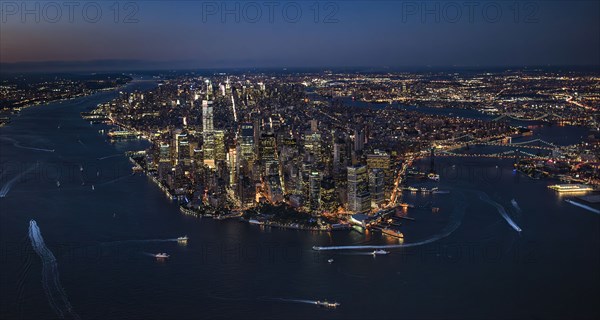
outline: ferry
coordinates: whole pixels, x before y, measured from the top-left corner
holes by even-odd
[[[435,181],[439,181],[440,179],[440,178],[439,174],[430,173],[429,175],[428,173],[428,178],[431,180]]]
[[[573,193],[584,192],[593,191],[594,189],[590,186],[582,184],[561,184],[557,185],[552,185],[547,187],[561,193]]]
[[[166,253],[159,253],[154,255],[157,260],[165,260],[169,258],[171,256]]]
[[[329,302],[325,300],[323,301],[316,301],[316,303],[318,306],[322,306],[328,308],[336,308],[341,305],[337,302]]]
[[[385,255],[389,254],[389,251],[381,250],[374,250],[372,253],[373,256],[380,255]]]
[[[401,238],[403,239],[404,237],[402,232],[387,228],[381,229],[381,231],[384,234],[394,237]]]
[[[188,235],[182,237],[178,237],[177,239],[177,242],[180,244],[187,244],[188,239],[190,239],[186,236]]]

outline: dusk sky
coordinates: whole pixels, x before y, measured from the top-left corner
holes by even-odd
[[[516,9],[511,1],[473,1],[470,8],[465,2],[407,1],[357,1],[319,2],[318,17],[313,2],[253,2],[137,1],[137,12],[131,16],[128,24],[123,22],[136,8],[121,1],[116,18],[114,2],[77,2],[71,18],[65,2],[31,1],[25,2],[29,9],[38,12],[40,23],[33,13],[23,15],[23,2],[3,1],[0,34],[0,63],[56,61],[137,60],[153,62],[175,67],[205,68],[216,67],[340,67],[362,66],[385,67],[452,66],[594,65],[600,65],[600,4],[596,1],[554,1],[520,2]],[[237,13],[238,23],[235,14],[221,15],[226,8]],[[102,10],[101,16],[95,15],[98,8]],[[87,16],[82,12],[87,3]]]

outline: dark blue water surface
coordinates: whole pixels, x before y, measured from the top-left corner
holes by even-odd
[[[110,144],[99,131],[105,126],[93,126],[82,120],[79,114],[115,97],[115,91],[25,110],[7,126],[0,129],[0,160],[2,167],[0,188],[7,192],[0,200],[0,318],[58,318],[49,301],[66,298],[73,309],[64,316],[101,319],[134,318],[140,319],[169,318],[367,318],[593,318],[599,316],[600,276],[600,215],[568,204],[546,187],[551,181],[531,180],[512,171],[512,161],[469,158],[436,158],[436,169],[442,174],[438,188],[452,191],[446,195],[405,194],[405,201],[415,205],[407,214],[417,220],[403,222],[404,244],[420,244],[411,247],[390,249],[391,255],[373,257],[360,250],[317,252],[310,250],[313,245],[399,244],[376,233],[364,234],[354,231],[319,233],[262,228],[235,220],[217,221],[184,216],[145,175],[131,175],[131,165],[122,152],[146,148],[147,142],[138,141]],[[31,218],[35,219],[47,246],[56,258],[59,273],[43,273],[43,259],[33,250],[28,233]],[[550,141],[570,136],[576,143],[585,132],[584,128],[544,127],[535,132]],[[66,296],[46,295],[43,286],[50,281],[58,281]],[[335,310],[322,309],[308,302],[321,299],[334,300],[342,304]],[[493,204],[480,200],[483,196],[503,207],[510,219],[524,231],[517,233]],[[172,259],[159,264],[150,254],[167,251]],[[154,83],[137,81],[126,88],[150,89]],[[186,234],[191,239],[186,247],[169,240]],[[426,170],[430,162],[426,159],[416,164]],[[514,198],[522,212],[510,203]],[[440,207],[439,213],[432,212],[431,206]],[[414,181],[415,186],[432,182]]]

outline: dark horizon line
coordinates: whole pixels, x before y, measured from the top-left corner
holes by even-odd
[[[315,71],[341,70],[364,71],[389,71],[402,72],[403,70],[408,72],[425,71],[466,70],[471,71],[523,69],[563,68],[569,71],[581,71],[586,68],[592,69],[586,71],[600,71],[600,64],[556,64],[536,65],[532,64],[498,65],[491,64],[487,65],[418,65],[410,66],[406,65],[388,66],[374,65],[368,66],[364,65],[344,66],[292,66],[258,66],[254,65],[234,66],[197,67],[193,66],[186,67],[182,64],[194,65],[198,63],[191,61],[162,61],[127,59],[98,59],[94,60],[79,60],[71,61],[63,60],[41,61],[0,62],[0,71],[5,74],[16,73],[81,73],[88,72],[92,73],[107,72],[167,72],[224,71],[228,70],[243,71],[257,70],[274,71],[310,70]],[[214,64],[224,63],[219,61]]]

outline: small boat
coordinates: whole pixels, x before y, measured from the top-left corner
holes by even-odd
[[[169,258],[171,256],[166,253],[158,253],[154,255],[157,260],[165,260]]]
[[[389,254],[389,251],[381,250],[375,250],[372,252],[373,256],[380,255],[385,255]]]
[[[319,307],[320,306],[328,308],[336,308],[341,305],[337,302],[329,302],[325,300],[323,301],[316,301],[316,303]]]
[[[60,187],[60,181],[57,180],[56,183],[57,187]]]
[[[178,237],[177,239],[178,243],[183,244],[187,244],[187,242],[189,238],[186,236],[188,235],[182,237]]]
[[[328,263],[330,263],[330,264],[334,262],[334,260],[335,259],[332,258],[328,259]]]

